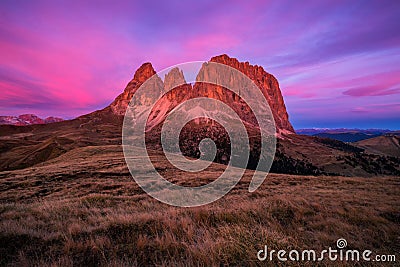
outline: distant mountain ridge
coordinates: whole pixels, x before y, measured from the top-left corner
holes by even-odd
[[[394,131],[386,129],[351,129],[341,128],[337,129],[317,128],[313,128],[309,129],[300,129],[296,130],[296,133],[299,134],[319,137],[324,138],[328,138],[345,142],[356,142],[385,135],[389,134],[400,135],[400,131]]]
[[[23,115],[15,116],[0,116],[0,125],[11,125],[22,126],[38,124],[45,124],[64,121],[64,119],[56,117],[52,117],[52,116],[45,118],[41,118],[36,115],[32,114],[21,114]]]

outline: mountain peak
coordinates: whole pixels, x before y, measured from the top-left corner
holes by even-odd
[[[255,65],[251,65],[248,61],[244,62],[240,62],[239,60],[234,57],[231,57],[226,54],[222,54],[217,56],[212,57],[210,61],[213,62],[224,64],[235,68],[243,72],[247,69],[254,70],[259,73],[261,74],[265,74],[272,75],[268,73],[267,73],[262,66]]]
[[[123,93],[122,93],[111,103],[110,107],[113,113],[119,115],[124,115],[131,99],[132,99],[133,95],[142,84],[156,74],[155,70],[150,62],[146,62],[141,65],[136,71],[132,80],[128,84],[125,89]],[[162,87],[162,81],[159,77],[155,79],[154,78],[153,82],[157,83],[156,87]]]
[[[134,80],[137,82],[142,83],[148,79],[156,73],[151,63],[149,62],[145,62],[147,63],[143,63],[135,72],[133,80]]]
[[[231,57],[226,54],[220,54],[222,55],[215,56],[210,59],[211,62],[222,63],[227,65],[240,63],[239,62],[236,58]]]
[[[187,84],[186,83],[183,72],[178,68],[176,67],[172,69],[165,75],[164,81],[164,85],[165,91],[167,91],[174,88],[179,85],[183,84]]]

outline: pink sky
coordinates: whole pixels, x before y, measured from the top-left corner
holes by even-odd
[[[400,39],[399,31],[400,2],[396,1],[309,1],[305,2],[281,1],[268,2],[262,1],[195,1],[191,2],[173,1],[146,1],[142,3],[134,1],[97,1],[93,2],[71,1],[0,1],[0,13],[0,115],[18,115],[24,113],[34,113],[40,116],[56,116],[71,118],[105,107],[122,91],[138,67],[144,62],[151,61],[156,70],[188,61],[208,60],[213,56],[224,53],[250,63],[260,65],[279,79],[290,117],[295,128],[316,127],[386,128],[399,129],[400,113]]]

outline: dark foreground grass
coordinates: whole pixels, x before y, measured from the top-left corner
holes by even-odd
[[[75,154],[66,155],[77,164],[62,158],[31,169],[0,173],[0,264],[14,266],[226,266],[265,266],[284,265],[275,259],[272,263],[258,261],[256,252],[266,245],[271,249],[299,250],[312,249],[319,251],[330,246],[336,248],[336,239],[345,238],[348,243],[348,248],[361,250],[368,249],[378,254],[395,254],[399,262],[400,224],[400,177],[360,178],[295,176],[271,174],[258,191],[251,193],[246,190],[251,176],[251,172],[246,173],[244,179],[225,197],[209,205],[195,208],[178,208],[163,204],[146,195],[132,180],[124,167],[123,159],[118,159],[119,155],[108,148],[101,151],[82,150]],[[376,263],[336,262],[286,262],[285,265],[302,266],[348,266],[378,265]],[[190,182],[192,178],[194,182],[203,177],[175,177]],[[396,267],[396,262],[383,265]],[[212,168],[225,168],[216,164]]]

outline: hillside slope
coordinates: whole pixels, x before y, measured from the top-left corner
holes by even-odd
[[[385,155],[389,155],[395,157],[400,157],[400,136],[396,135],[386,135],[382,136],[377,137],[364,140],[354,143],[354,145],[360,148],[365,149],[366,152],[373,154]]]

